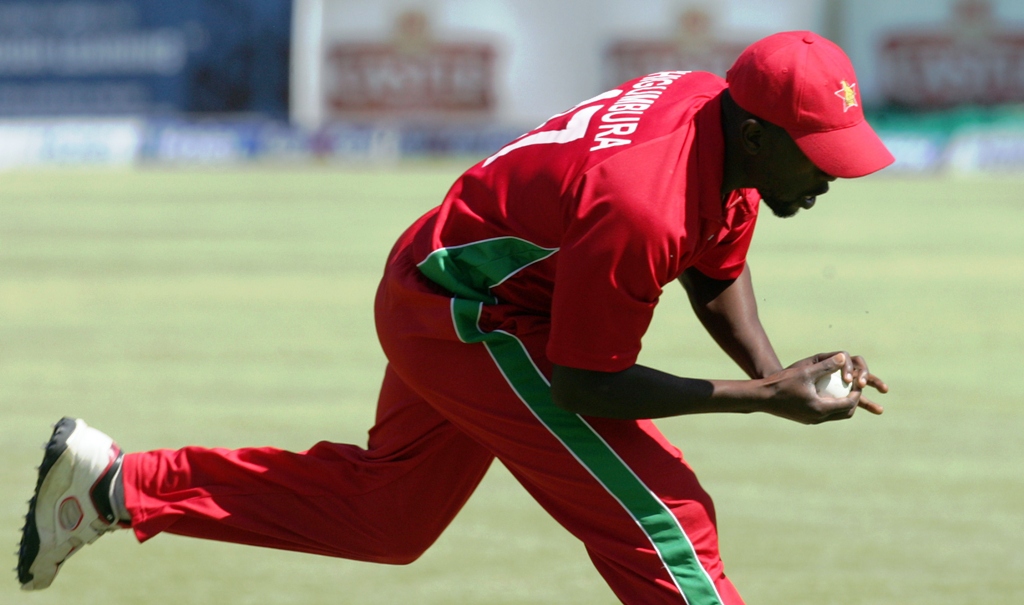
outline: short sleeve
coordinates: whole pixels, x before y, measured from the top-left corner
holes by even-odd
[[[747,256],[752,240],[757,217],[756,211],[750,212],[738,212],[733,216],[733,220],[739,223],[731,227],[727,235],[716,245],[704,253],[694,262],[694,266],[702,273],[714,279],[723,280],[732,280],[738,278],[742,273],[746,263]]]

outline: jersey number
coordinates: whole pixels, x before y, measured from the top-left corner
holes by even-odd
[[[483,166],[487,166],[497,159],[519,148],[540,144],[562,144],[577,140],[584,136],[594,115],[605,106],[596,105],[580,108],[594,102],[618,97],[623,92],[617,89],[613,89],[582,102],[569,110],[552,116],[545,124],[556,118],[580,109],[570,118],[564,129],[535,132],[524,136],[507,145],[484,161]]]

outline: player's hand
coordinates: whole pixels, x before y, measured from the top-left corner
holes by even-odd
[[[797,362],[785,369],[765,379],[765,385],[770,389],[771,395],[765,405],[765,411],[803,424],[815,424],[852,417],[857,408],[861,407],[874,414],[882,414],[883,407],[863,397],[863,388],[870,386],[882,393],[889,391],[887,385],[878,377],[870,373],[864,359],[859,356],[852,356],[844,351],[817,355]],[[819,396],[814,385],[817,380],[841,369],[844,379],[854,385],[848,397],[836,398]]]
[[[863,390],[869,386],[883,394],[888,392],[888,386],[883,380],[869,371],[867,363],[862,356],[852,356],[844,351],[834,351],[836,352],[819,354],[810,358],[814,362],[820,361],[842,353],[847,358],[842,367],[844,381],[851,383],[853,392],[861,392],[861,396],[858,402],[858,407],[866,410],[873,414],[878,415],[882,414],[884,409],[881,405],[864,397]]]

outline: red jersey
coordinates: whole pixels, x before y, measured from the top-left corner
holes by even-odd
[[[513,308],[515,312],[551,318],[547,357],[556,364],[600,371],[619,371],[634,364],[662,289],[690,266],[715,279],[732,279],[741,275],[755,224],[760,197],[755,190],[741,190],[721,199],[724,159],[720,97],[727,84],[710,73],[674,71],[651,74],[626,83],[559,114],[468,170],[453,185],[442,204],[420,222],[412,250],[423,274],[460,297]]]

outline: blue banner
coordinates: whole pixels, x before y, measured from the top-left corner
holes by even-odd
[[[285,119],[288,113],[288,76],[291,30],[291,0],[98,0],[92,1],[0,0],[0,116],[79,115],[165,115],[183,112],[203,114],[244,112]]]

